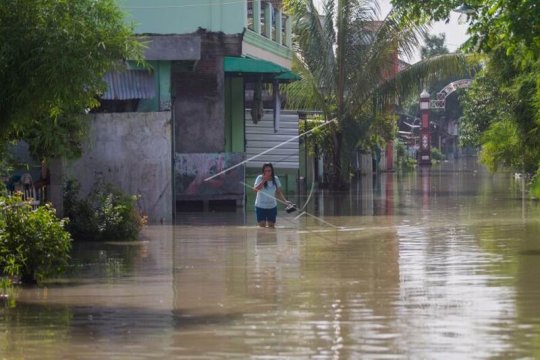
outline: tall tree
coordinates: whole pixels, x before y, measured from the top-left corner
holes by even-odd
[[[461,120],[460,140],[464,145],[481,146],[480,159],[490,170],[494,171],[503,166],[530,173],[537,171],[540,165],[540,104],[534,102],[538,99],[540,72],[538,61],[526,67],[516,65],[515,56],[507,53],[507,49],[503,47],[491,53],[487,58],[486,64],[462,99],[464,110],[464,115]]]
[[[446,54],[450,53],[445,43],[446,36],[443,32],[437,35],[425,34],[424,39],[424,46],[421,47],[421,58],[424,59],[438,55]]]
[[[420,38],[425,29],[410,22],[399,12],[393,11],[382,21],[378,21],[378,4],[374,0],[326,0],[322,2],[323,10],[320,14],[312,0],[290,0],[285,2],[289,12],[294,16],[294,42],[298,67],[303,80],[288,86],[288,105],[299,108],[312,107],[322,110],[327,120],[336,120],[333,145],[331,183],[333,187],[339,187],[345,182],[342,166],[344,134],[360,143],[371,137],[370,129],[380,129],[380,126],[372,126],[384,111],[395,104],[396,98],[413,92],[419,95],[423,82],[444,73],[454,73],[463,70],[463,58],[459,55],[445,55],[434,57],[412,66],[405,72],[394,74],[399,55],[409,56],[418,48]],[[304,94],[313,94],[310,98]]]
[[[139,59],[142,47],[132,36],[132,28],[125,23],[123,14],[113,0],[5,0],[0,3],[0,85],[0,141],[13,137],[23,137],[32,130],[30,136],[40,140],[47,150],[54,150],[54,142],[61,141],[60,147],[69,145],[81,130],[70,118],[85,113],[98,104],[97,95],[105,89],[103,79],[105,73],[115,67],[119,67],[124,59]],[[54,135],[54,126],[64,130],[65,138],[60,138],[61,131]],[[40,128],[47,134],[36,133]]]

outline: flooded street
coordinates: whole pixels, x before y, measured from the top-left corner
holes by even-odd
[[[349,193],[322,192],[295,200],[303,211],[291,214],[279,211],[277,229],[257,229],[251,204],[244,213],[179,213],[176,226],[154,225],[144,229],[140,241],[133,243],[75,244],[70,274],[40,288],[17,288],[15,307],[0,307],[0,359],[465,359],[540,359],[540,203],[521,199],[521,180],[506,172],[492,176],[472,162],[451,162],[404,174],[383,174],[354,183]]]

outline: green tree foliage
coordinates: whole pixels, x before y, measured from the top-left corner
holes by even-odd
[[[40,159],[48,155],[53,157],[59,154],[76,155],[79,151],[79,141],[84,133],[84,123],[79,117],[98,105],[97,95],[105,90],[103,79],[105,72],[122,65],[122,60],[139,58],[141,46],[132,36],[132,28],[125,25],[123,14],[113,0],[5,0],[0,3],[0,85],[0,142],[9,139],[27,139],[34,153],[38,153]]]
[[[447,19],[451,10],[455,9],[464,4],[463,0],[425,0],[421,1],[413,0],[391,0],[392,5],[402,11],[406,12],[409,17],[418,21],[424,21],[424,22],[433,20],[436,21]],[[470,5],[481,2],[483,0],[474,0],[466,2]]]
[[[421,58],[424,59],[438,55],[447,54],[449,53],[449,51],[445,44],[446,35],[443,32],[437,35],[425,34],[424,41],[425,45],[421,47]]]
[[[534,176],[531,181],[531,193],[534,198],[539,199],[540,199],[540,165],[539,168]]]
[[[481,158],[493,171],[500,166],[508,166],[534,174],[540,166],[540,9],[536,0],[472,0],[467,2],[470,39],[465,46],[465,50],[483,53],[485,57],[485,66],[474,82],[464,101],[464,116],[461,123],[462,142],[482,146]],[[412,17],[425,20],[439,20],[448,16],[449,12],[461,5],[462,1],[446,0],[428,0],[421,2],[413,0],[393,0],[393,4],[407,12]]]
[[[287,0],[285,5],[294,18],[293,29],[296,54],[296,69],[303,78],[287,87],[287,103],[290,108],[314,109],[322,111],[326,120],[336,120],[337,124],[332,134],[331,183],[332,187],[340,187],[345,181],[342,169],[343,158],[358,146],[375,145],[372,140],[380,139],[381,129],[388,128],[384,114],[392,109],[398,97],[411,93],[420,94],[423,83],[446,73],[454,73],[463,69],[463,59],[457,55],[440,55],[414,65],[396,76],[394,71],[398,55],[410,56],[419,44],[419,39],[425,29],[412,23],[398,11],[393,11],[382,21],[378,21],[378,3],[371,0],[326,0],[322,2],[323,12],[319,13],[312,0]]]
[[[497,70],[492,70],[493,64],[488,64],[488,66],[478,73],[474,80],[473,84],[468,88],[467,92],[461,95],[460,100],[464,110],[463,117],[460,122],[460,142],[462,146],[470,146],[477,147],[481,146],[481,136],[489,127],[493,123],[500,119],[510,119],[511,101],[508,92],[500,87],[500,79],[492,75],[496,74]]]
[[[529,173],[535,173],[540,163],[540,119],[538,115],[539,107],[535,101],[539,87],[537,82],[540,77],[538,64],[529,68],[516,67],[514,55],[507,55],[503,49],[498,49],[492,53],[486,66],[481,72],[469,90],[463,97],[464,115],[461,121],[461,142],[466,145],[481,146],[481,159],[491,170],[495,171],[501,166],[506,166],[520,171],[524,170]]]
[[[9,177],[9,172],[11,169],[9,162],[9,155],[4,147],[0,144],[0,196],[4,196],[7,194],[7,190],[6,185],[8,183]]]
[[[516,124],[509,120],[504,120],[493,123],[482,135],[483,148],[480,157],[481,161],[486,164],[491,171],[496,171],[500,165],[504,165],[511,166],[515,168],[519,168],[522,162],[522,158],[520,154],[522,149],[521,143],[519,142],[518,131]]]
[[[21,196],[0,197],[0,274],[20,278],[23,283],[34,283],[61,272],[67,264],[71,247],[71,239],[69,234],[64,228],[64,221],[57,218],[54,209],[49,205],[38,207],[34,211],[29,203],[22,201]]]
[[[510,54],[517,53],[518,57],[523,61],[529,62],[538,56],[538,52],[540,45],[540,8],[536,0],[469,0],[465,2],[461,0],[425,0],[420,2],[416,0],[392,0],[393,5],[406,13],[412,18],[421,21],[441,20],[447,18],[450,12],[464,6],[468,10],[466,14],[469,24],[469,33],[471,37],[466,48],[472,50],[486,52],[502,47]]]

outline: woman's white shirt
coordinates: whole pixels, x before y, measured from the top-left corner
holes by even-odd
[[[269,209],[273,208],[277,206],[276,195],[276,190],[282,186],[278,177],[279,176],[274,176],[276,184],[273,183],[273,181],[268,181],[266,188],[264,185],[257,193],[255,202],[255,206],[260,208]],[[255,181],[255,187],[256,187],[263,182],[263,175],[258,175]]]

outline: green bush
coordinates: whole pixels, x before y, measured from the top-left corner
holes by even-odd
[[[403,162],[402,165],[403,170],[411,170],[415,168],[417,164],[417,160],[411,157],[407,156],[408,157],[405,157]]]
[[[104,183],[97,183],[86,199],[79,199],[80,185],[74,180],[69,180],[64,187],[64,213],[70,220],[67,228],[75,240],[90,241],[131,240],[136,239],[145,221],[137,209],[136,205],[137,197],[127,195],[112,184]]]
[[[406,155],[406,150],[405,145],[399,140],[395,142],[395,146],[396,150],[397,159],[401,159],[405,157]]]
[[[11,169],[8,163],[8,155],[4,149],[3,150],[0,143],[0,196],[5,196],[7,195],[7,191],[6,184],[8,182],[9,176],[9,172]]]
[[[414,158],[408,155],[405,144],[398,140],[396,143],[397,166],[399,170],[411,170],[415,168],[417,162]]]
[[[35,283],[62,272],[68,261],[71,248],[71,239],[69,234],[64,228],[65,221],[57,218],[55,209],[49,205],[41,206],[34,210],[28,202],[23,201],[20,195],[0,197],[0,272],[3,276],[18,277],[24,283]]]
[[[531,193],[534,198],[539,199],[540,199],[540,165],[539,168],[536,173],[533,177],[531,183]]]
[[[442,152],[438,148],[434,147],[432,148],[431,149],[431,157],[434,161],[438,162],[445,159],[445,157]]]

